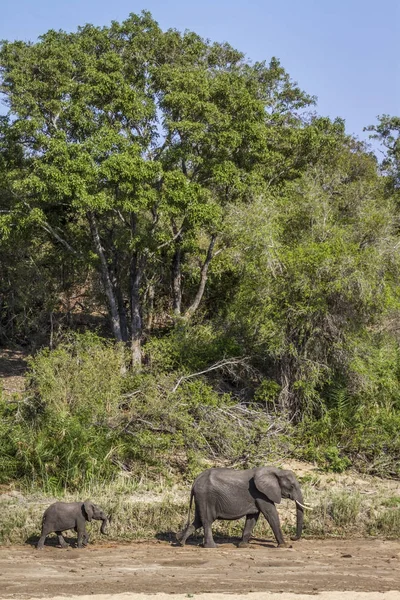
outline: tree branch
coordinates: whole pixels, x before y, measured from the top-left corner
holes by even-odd
[[[120,318],[117,301],[114,291],[104,250],[100,237],[95,216],[91,211],[87,211],[87,216],[95,248],[100,259],[101,273],[104,289],[109,305],[112,326],[114,335],[117,341],[123,341]]]
[[[190,307],[186,311],[184,316],[187,318],[191,317],[197,309],[200,304],[201,300],[203,296],[207,280],[208,272],[209,265],[213,257],[213,250],[215,243],[216,239],[216,235],[214,233],[211,238],[209,246],[207,252],[206,258],[202,266],[201,271],[199,287],[194,300]]]
[[[63,238],[57,233],[57,231],[46,222],[47,223],[40,223],[40,225],[45,231],[51,235],[58,241],[70,252],[77,256],[81,255]]]
[[[38,223],[45,231],[51,235],[65,247],[68,251],[77,256],[82,255],[74,249],[68,242],[57,233],[56,229],[51,226],[47,221]],[[23,203],[31,212],[32,208],[26,200],[22,200]]]
[[[236,358],[223,360],[216,363],[210,367],[202,371],[183,376],[178,380],[173,389],[171,393],[174,393],[182,382],[183,381],[218,369],[226,367],[226,366],[242,364],[247,360],[247,357],[243,357],[241,358]]]

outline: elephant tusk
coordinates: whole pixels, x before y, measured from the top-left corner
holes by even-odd
[[[300,502],[296,500],[297,501],[295,501],[297,505],[298,505],[304,509],[312,510],[315,508],[313,507],[301,504]]]

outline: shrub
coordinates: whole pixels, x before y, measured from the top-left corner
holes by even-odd
[[[229,464],[246,465],[271,461],[281,443],[288,447],[288,440],[282,435],[289,428],[284,420],[271,416],[258,404],[243,404],[229,394],[218,393],[202,378],[182,379],[182,371],[169,373],[146,370],[124,373],[124,352],[121,347],[106,341],[93,334],[75,335],[70,336],[53,351],[43,350],[31,361],[26,395],[12,403],[0,403],[0,441],[2,448],[2,477],[5,482],[15,477],[24,480],[26,484],[38,486],[51,494],[64,490],[77,490],[98,481],[112,481],[120,472],[139,473],[146,469],[149,477],[172,476],[174,472],[190,478],[211,464]]]

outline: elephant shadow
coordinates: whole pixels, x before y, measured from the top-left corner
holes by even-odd
[[[45,547],[61,548],[58,542],[58,536],[48,536],[45,543]],[[39,535],[31,535],[26,539],[24,543],[33,547],[36,547],[40,537]],[[72,536],[70,537],[63,535],[66,542],[73,548],[77,547],[77,538]]]
[[[176,532],[172,531],[164,531],[156,534],[155,537],[157,540],[169,542],[174,547],[182,547],[176,540]],[[214,538],[217,545],[232,545],[237,546],[241,540],[241,537],[233,536],[219,536],[217,533]],[[276,543],[271,539],[263,539],[252,537],[249,543],[253,546],[259,546],[267,548],[276,548]],[[185,546],[202,546],[203,542],[203,534],[194,535],[187,539]]]

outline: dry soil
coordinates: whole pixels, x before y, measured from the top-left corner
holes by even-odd
[[[293,548],[277,549],[271,540],[253,540],[248,549],[239,549],[231,542],[223,543],[216,549],[207,549],[194,545],[176,547],[165,542],[93,545],[81,550],[71,547],[67,550],[48,545],[42,552],[30,547],[0,547],[0,599],[55,598],[60,596],[82,600],[95,597],[99,600],[136,600],[151,597],[155,600],[194,598],[198,600],[209,598],[233,600],[249,593],[248,600],[302,600],[309,597],[324,600],[389,600],[400,599],[400,542],[394,541],[357,539],[353,540],[303,540],[293,543]],[[169,594],[155,598],[152,594]]]

